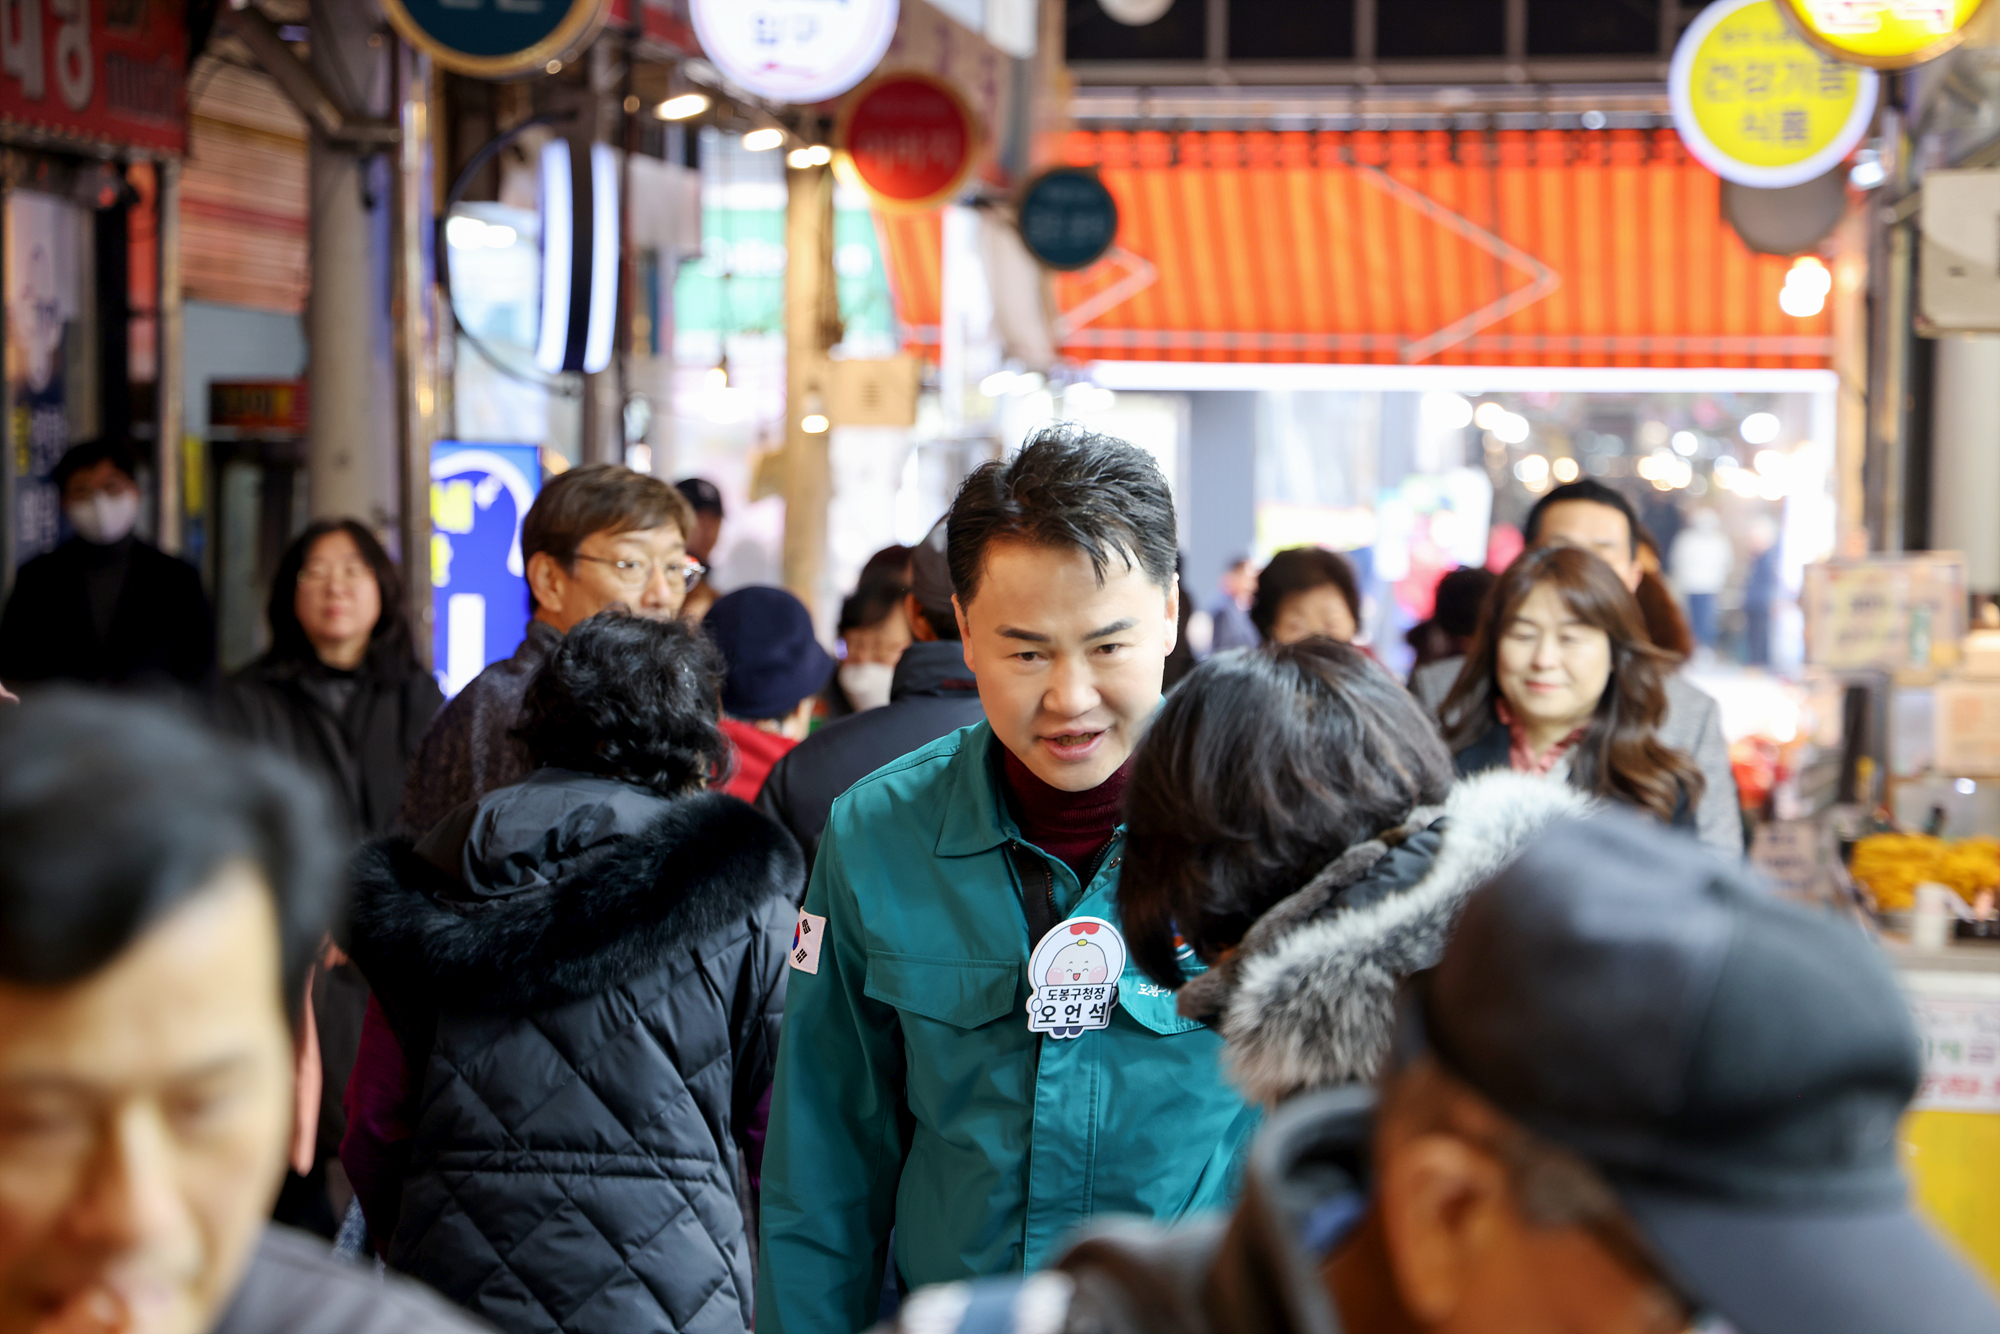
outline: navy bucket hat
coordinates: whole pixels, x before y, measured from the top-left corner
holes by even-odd
[[[823,689],[835,670],[835,661],[815,638],[809,611],[799,599],[785,589],[753,585],[720,597],[704,618],[701,626],[722,653],[727,666],[721,701],[726,713],[748,721],[784,717],[804,700]]]

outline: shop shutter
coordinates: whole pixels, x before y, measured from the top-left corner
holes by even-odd
[[[308,290],[308,140],[305,122],[268,76],[205,56],[191,77],[190,147],[182,178],[182,246],[183,290],[186,298],[286,313],[301,312]]]

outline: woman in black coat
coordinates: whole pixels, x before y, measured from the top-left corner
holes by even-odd
[[[227,680],[218,701],[219,720],[226,729],[286,753],[326,779],[356,838],[389,833],[401,795],[405,771],[443,697],[435,682],[414,657],[398,571],[373,535],[358,521],[347,519],[313,523],[287,548],[275,573],[267,611],[273,644],[265,655]]]
[[[748,1196],[766,1117],[803,859],[787,832],[736,798],[703,789],[730,752],[718,724],[720,657],[695,629],[608,610],[571,629],[527,688],[519,733],[539,768],[526,780],[462,805],[415,844],[396,839],[370,847],[359,864],[348,948],[376,991],[350,1089],[343,1159],[377,1248],[387,1261],[511,1334],[748,1331],[752,1312]]]

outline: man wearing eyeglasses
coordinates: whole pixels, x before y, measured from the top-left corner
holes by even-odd
[[[412,834],[424,834],[459,805],[528,776],[529,756],[512,735],[527,684],[566,630],[606,607],[620,605],[637,615],[658,619],[674,618],[706,569],[686,553],[695,518],[685,497],[666,481],[613,464],[586,464],[559,475],[546,484],[522,522],[521,544],[533,610],[525,639],[510,658],[491,664],[450,701],[431,724],[408,775],[398,815],[399,826]]]

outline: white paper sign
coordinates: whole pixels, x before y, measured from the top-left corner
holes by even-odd
[[[2000,1113],[2000,987],[2000,976],[1926,972],[1903,974],[1923,1045],[1924,1074],[1913,1109]]]
[[[879,64],[895,33],[899,0],[692,0],[691,17],[703,51],[730,81],[758,96],[789,103],[814,103],[838,96],[858,84]]]
[[[1056,1038],[1074,1038],[1086,1031],[1107,1028],[1117,1001],[1117,981],[1125,967],[1126,949],[1116,926],[1102,918],[1079,916],[1058,924],[1043,937],[1030,957],[1029,1030]]]

